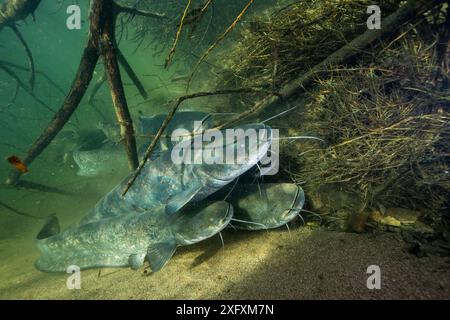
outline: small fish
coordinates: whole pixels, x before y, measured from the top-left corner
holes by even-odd
[[[28,172],[28,169],[26,165],[21,161],[19,157],[13,155],[7,158],[8,162],[18,170],[19,172],[24,173]]]

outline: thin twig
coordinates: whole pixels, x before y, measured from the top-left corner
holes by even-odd
[[[181,33],[189,8],[191,4],[192,0],[188,0],[188,2],[183,13],[179,26],[177,31],[176,36],[171,49],[165,61],[165,69],[169,65],[172,60],[175,53],[176,49]]]
[[[30,68],[30,76],[29,81],[31,89],[33,90],[34,86],[35,78],[35,66],[33,56],[31,51],[29,47],[24,38],[18,29],[15,24],[8,25],[13,31],[21,43],[24,48],[27,55],[28,60]]]
[[[207,57],[218,45],[234,28],[253,3],[254,1],[255,0],[250,0],[244,8],[233,22],[222,35],[220,35],[217,39],[206,51],[201,57],[198,61],[194,67],[192,72],[189,78],[187,86],[187,87],[189,91],[190,84],[194,75],[198,69],[200,65]]]
[[[12,207],[1,201],[0,202],[0,206],[2,206],[7,209],[19,215],[31,218],[37,219],[41,219],[43,218],[37,217],[32,215],[18,210]]]
[[[37,70],[35,70],[35,73],[42,76],[53,86],[64,96],[66,95],[66,92],[55,82],[45,73],[41,71]],[[4,64],[4,65],[12,67],[19,70],[26,71],[30,71],[30,69],[17,64],[2,60],[0,60],[0,64]]]
[[[101,4],[99,1],[100,14],[100,18],[103,22],[103,29],[98,39],[98,44],[102,49],[101,54],[105,69],[106,76],[109,83],[111,96],[117,119],[120,126],[120,131],[126,150],[129,167],[133,170],[137,168],[139,162],[138,160],[136,142],[134,135],[133,123],[125,94],[120,72],[117,54],[117,48],[115,36],[115,27],[114,4],[106,2]]]
[[[28,87],[28,86],[23,83],[20,78],[16,73],[6,66],[4,64],[0,63],[0,69],[2,69],[17,82],[20,87],[25,90],[25,92],[29,94],[33,99],[35,99],[38,104],[45,108],[53,113],[55,113],[55,111],[33,93]]]
[[[267,96],[257,103],[250,109],[241,114],[236,118],[218,127],[223,128],[228,127],[258,111],[276,104],[281,99],[286,99],[297,95],[313,84],[316,77],[333,65],[339,65],[346,62],[357,55],[359,52],[374,42],[391,33],[401,25],[415,17],[417,13],[415,5],[415,1],[411,0],[395,12],[388,16],[384,21],[384,27],[380,30],[369,30],[355,38],[355,39],[332,54],[303,74],[291,81],[281,88],[277,97],[272,95]],[[426,3],[424,10],[444,1],[442,0],[437,0]]]
[[[166,14],[146,11],[139,10],[135,8],[125,7],[116,4],[116,9],[118,13],[122,13],[129,14],[133,16],[149,17],[153,18],[157,18],[161,19],[166,18]]]

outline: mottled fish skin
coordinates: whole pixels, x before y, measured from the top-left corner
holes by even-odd
[[[126,164],[126,156],[120,146],[116,146],[111,144],[108,144],[99,149],[89,150],[83,150],[77,149],[73,151],[73,158],[78,168],[77,175],[87,177],[91,177],[115,171],[118,167],[119,164]]]
[[[265,129],[268,136],[265,142],[259,144],[256,149],[249,152],[250,158],[243,164],[177,164],[172,161],[170,151],[163,152],[159,158],[146,163],[133,185],[126,194],[122,196],[123,191],[131,176],[125,179],[97,203],[95,207],[82,219],[81,223],[88,223],[123,214],[133,212],[139,213],[153,208],[157,206],[170,204],[179,197],[188,201],[200,201],[228,184],[254,166],[267,152],[270,146],[271,138],[271,129],[263,124],[246,125],[242,128]],[[237,140],[235,145],[240,144]]]
[[[149,248],[153,245],[173,243],[174,247],[187,245],[201,241],[210,237],[223,230],[232,218],[233,212],[232,206],[222,200],[198,207],[188,207],[173,215],[167,215],[162,206],[140,214],[131,213],[83,225],[75,225],[56,235],[37,241],[38,247],[42,254],[35,264],[38,270],[46,272],[65,272],[68,266],[75,265],[82,269],[106,267],[126,267],[131,266],[130,257],[136,257],[139,261],[139,266],[143,264]]]
[[[234,187],[232,192],[227,199],[233,206],[235,210],[234,219],[244,221],[248,222],[233,221],[233,226],[239,229],[250,230],[260,230],[276,228],[280,227],[288,223],[298,216],[305,202],[305,196],[302,188],[296,184],[286,183],[266,183],[262,184],[239,184]]]

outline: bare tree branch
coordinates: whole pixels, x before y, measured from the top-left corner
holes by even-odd
[[[192,0],[188,0],[188,2],[186,6],[180,21],[176,35],[173,44],[165,61],[165,67],[167,67],[171,62],[175,53],[181,32],[183,28],[186,17],[191,4]]]
[[[54,81],[45,73],[41,71],[37,70],[35,70],[35,72],[37,75],[41,75],[43,77],[53,86],[64,96],[66,95],[66,92]],[[4,60],[0,60],[0,64],[5,64],[3,65],[9,66],[16,69],[24,71],[29,71],[30,69]]]
[[[30,68],[30,76],[29,81],[31,89],[33,90],[34,86],[35,78],[35,66],[33,56],[31,51],[29,47],[24,38],[18,29],[14,24],[10,25],[9,26],[13,31],[21,43],[24,48],[27,55],[28,60]]]
[[[37,103],[43,107],[53,113],[55,113],[55,111],[39,98],[29,89],[27,85],[25,85],[17,74],[8,67],[3,64],[0,61],[0,69],[3,69],[9,76],[13,78],[22,89],[34,99],[35,99]]]
[[[99,4],[101,8],[103,17],[102,32],[99,38],[99,46],[101,49],[101,54],[105,67],[106,74],[110,87],[112,99],[116,114],[120,127],[121,135],[124,141],[127,152],[129,165],[131,169],[136,169],[139,163],[137,154],[137,150],[132,119],[128,107],[121,78],[117,55],[117,49],[115,37],[115,27],[114,2]]]
[[[146,17],[157,18],[161,19],[166,18],[165,14],[152,12],[144,11],[133,8],[126,7],[116,4],[116,9],[117,13],[122,13],[129,14],[133,16],[139,16]]]

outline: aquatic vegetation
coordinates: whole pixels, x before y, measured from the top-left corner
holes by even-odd
[[[345,63],[322,63],[357,34],[364,32],[366,18],[363,10],[356,10],[364,1],[304,1],[296,2],[281,9],[274,9],[250,20],[242,30],[240,38],[218,58],[226,62],[230,86],[258,85],[277,92],[302,74],[307,75],[314,69],[314,86],[308,86],[309,91],[291,100],[289,104],[298,106],[288,116],[270,123],[284,127],[289,135],[309,134],[323,138],[327,145],[323,147],[311,143],[293,144],[287,141],[281,145],[282,166],[290,169],[285,172],[287,177],[301,183],[316,205],[328,186],[349,193],[356,203],[347,202],[347,219],[355,211],[361,213],[372,208],[397,206],[422,210],[422,219],[438,226],[450,217],[445,213],[449,196],[448,153],[449,149],[448,70],[445,66],[445,31],[449,24],[441,18],[447,7],[440,6],[414,25],[405,24],[398,38],[390,39],[371,45],[370,52],[360,51],[358,59]],[[381,4],[384,14],[397,10],[397,2],[385,1]],[[244,108],[253,108],[254,95],[240,101]],[[280,105],[270,104],[263,117],[281,109]],[[332,205],[321,208],[325,213],[334,212]],[[444,44],[443,48],[439,48],[439,40]]]
[[[311,148],[298,150],[299,155],[294,155],[299,161],[297,179],[305,181],[309,190],[316,190],[324,184],[336,184],[356,194],[366,206],[401,206],[426,209],[433,211],[443,209],[445,205],[444,201],[450,190],[450,184],[446,151],[450,146],[448,142],[449,128],[449,114],[445,109],[448,105],[447,92],[432,87],[433,71],[435,67],[431,50],[419,39],[406,39],[396,48],[387,49],[383,56],[368,67],[360,66],[348,71],[336,71],[332,79],[322,80],[319,88],[311,96],[305,107],[305,117],[308,121],[299,129],[314,132],[325,138],[329,145],[326,149]]]

